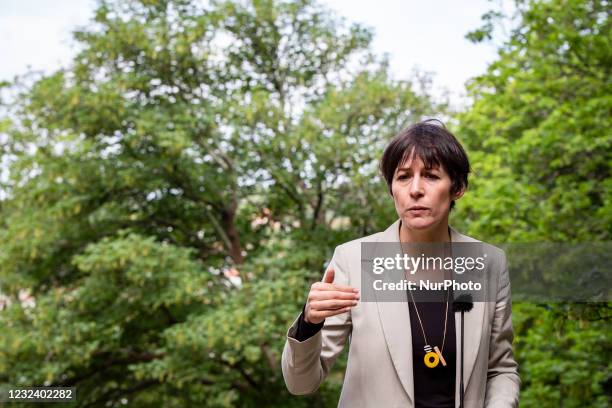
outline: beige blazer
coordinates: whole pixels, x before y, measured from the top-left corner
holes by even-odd
[[[329,372],[348,339],[349,347],[348,362],[338,406],[354,408],[363,407],[414,407],[413,361],[410,316],[405,302],[360,302],[351,312],[327,318],[322,329],[314,336],[302,342],[297,341],[294,337],[297,326],[297,319],[289,329],[282,356],[282,370],[287,388],[292,394],[301,395],[315,392]],[[465,313],[464,360],[465,408],[496,407],[517,407],[520,382],[517,363],[514,358],[512,349],[513,331],[511,320],[510,286],[505,253],[495,247],[495,255],[488,258],[486,267],[499,274],[496,302],[475,302],[472,311]],[[331,263],[335,271],[335,283],[350,285],[361,290],[361,242],[399,242],[399,219],[385,231],[340,245],[336,248]],[[460,312],[455,312],[457,341],[456,406],[459,405],[460,354]],[[452,242],[479,242],[474,239],[451,229]]]

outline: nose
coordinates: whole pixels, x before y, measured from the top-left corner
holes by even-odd
[[[420,175],[415,175],[412,180],[409,191],[412,198],[419,198],[423,196],[424,194],[424,188],[423,181]]]

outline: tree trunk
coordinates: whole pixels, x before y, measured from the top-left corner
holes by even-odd
[[[224,209],[221,214],[223,226],[225,230],[230,243],[229,254],[232,259],[235,265],[239,265],[243,263],[244,259],[241,246],[239,233],[235,224],[236,206],[235,202],[230,209]]]

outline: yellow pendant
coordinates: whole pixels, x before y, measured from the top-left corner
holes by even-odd
[[[438,365],[440,360],[438,354],[435,352],[431,351],[427,353],[426,353],[424,357],[424,362],[426,366],[430,368],[434,368]]]

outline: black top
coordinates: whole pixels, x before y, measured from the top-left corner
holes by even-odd
[[[455,408],[456,349],[456,338],[454,314],[451,301],[448,306],[446,340],[442,353],[447,365],[443,366],[441,362],[434,368],[427,367],[424,362],[425,351],[424,350],[425,342],[413,302],[408,303],[410,316],[412,339],[413,367],[415,399],[415,407],[420,408]],[[440,350],[443,342],[445,302],[417,302],[416,306],[420,315],[430,347],[438,346]]]
[[[454,314],[451,301],[448,308],[446,341],[443,352],[443,356],[447,364],[446,368],[440,363],[434,368],[428,368],[424,363],[424,338],[412,302],[408,303],[411,324],[415,404],[415,408],[455,408],[456,348],[456,338]],[[445,302],[416,303],[423,323],[426,335],[431,346],[441,347],[443,337]],[[314,324],[304,321],[304,310],[299,318],[295,338],[299,341],[304,341],[316,334],[323,327],[323,323]]]

